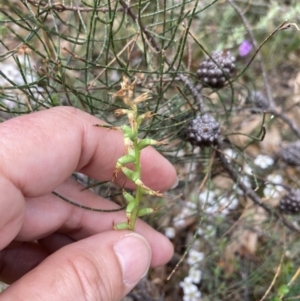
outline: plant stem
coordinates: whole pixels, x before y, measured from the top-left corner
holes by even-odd
[[[138,211],[142,196],[142,190],[141,186],[137,186],[135,201],[136,203],[135,209],[133,210],[129,225],[130,229],[133,230],[134,228],[135,223],[138,216]],[[135,156],[135,170],[137,174],[139,179],[141,179],[141,172],[140,155],[140,151],[138,148],[138,138],[136,138],[134,142]]]

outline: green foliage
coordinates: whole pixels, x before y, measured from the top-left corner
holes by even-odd
[[[202,281],[198,286],[204,300],[260,300],[269,289],[268,300],[278,300],[299,295],[296,285],[288,285],[300,264],[298,236],[296,227],[299,219],[278,214],[277,206],[282,196],[291,188],[299,188],[299,168],[283,160],[281,145],[300,140],[299,107],[299,52],[300,34],[295,26],[285,27],[289,22],[299,24],[300,1],[222,1],[218,0],[150,1],[74,1],[2,0],[0,6],[0,117],[3,121],[12,117],[61,105],[73,106],[96,116],[123,131],[128,152],[118,162],[116,167],[137,185],[137,193],[123,192],[128,221],[115,227],[133,229],[137,216],[146,213],[139,208],[155,208],[154,202],[164,208],[155,213],[155,218],[147,217],[147,221],[162,231],[167,227],[174,227],[176,233],[173,240],[176,253],[182,255],[194,237],[195,245],[206,255],[201,263]],[[169,142],[156,147],[177,167],[180,179],[178,188],[169,193],[164,200],[155,200],[157,193],[143,187],[140,175],[139,155],[144,147],[154,144],[156,140]],[[206,56],[211,56],[212,51],[228,49],[236,58],[236,74],[223,89],[217,90],[202,87],[197,75],[197,68]],[[185,139],[186,125],[200,112],[199,97],[207,110],[221,125],[220,147],[193,147]],[[137,97],[151,90],[151,97],[134,107],[123,101],[121,92],[125,77],[129,86],[133,83]],[[183,299],[178,284],[186,270],[184,266],[175,273],[176,281],[167,283],[160,292],[175,301]],[[94,190],[107,193],[114,198],[121,191],[104,184]],[[253,46],[249,54],[241,55],[239,48],[245,40]],[[259,90],[270,106],[263,107],[253,97]],[[270,287],[282,256],[286,252],[277,280]],[[272,159],[273,163],[264,168],[263,158],[258,160],[262,154]],[[136,164],[133,170],[127,168],[127,162]],[[146,121],[147,112],[152,112],[153,116]],[[85,184],[94,184],[89,178]],[[115,110],[123,114],[114,115]],[[132,120],[139,126],[134,128]]]

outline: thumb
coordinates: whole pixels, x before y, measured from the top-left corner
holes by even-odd
[[[141,236],[135,233],[126,231],[109,231],[107,232],[98,234],[71,244],[62,248],[44,260],[41,264],[14,283],[1,295],[1,301],[8,300],[29,300],[33,301],[38,300],[49,301],[62,300],[66,301],[81,300],[118,301],[132,289],[147,272],[150,265],[151,257],[151,250],[147,241]]]

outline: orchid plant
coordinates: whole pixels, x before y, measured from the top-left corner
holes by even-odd
[[[125,229],[134,230],[135,225],[137,218],[146,215],[150,214],[156,209],[150,208],[140,208],[141,199],[143,194],[146,194],[160,197],[163,195],[159,191],[155,191],[145,185],[141,179],[141,164],[140,160],[142,150],[146,147],[152,145],[161,145],[166,144],[166,141],[158,141],[147,138],[139,140],[138,136],[140,126],[143,120],[151,118],[154,115],[149,111],[143,114],[139,115],[138,110],[138,104],[151,98],[150,93],[146,92],[134,98],[134,92],[137,80],[136,78],[132,83],[127,77],[123,77],[120,90],[112,96],[121,98],[127,107],[123,109],[118,109],[114,112],[117,116],[126,115],[128,116],[129,124],[118,127],[107,125],[96,124],[95,126],[118,130],[122,131],[124,135],[124,155],[117,160],[112,180],[115,181],[119,171],[122,171],[126,177],[136,185],[136,190],[135,197],[123,189],[123,195],[127,203],[126,212],[127,221],[114,225],[114,229],[118,230]],[[126,164],[133,164],[133,169],[126,167]]]

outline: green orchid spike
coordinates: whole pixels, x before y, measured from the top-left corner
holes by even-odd
[[[124,155],[117,160],[116,166],[113,175],[113,181],[116,180],[119,171],[122,171],[125,176],[136,185],[136,192],[134,196],[123,190],[123,195],[127,203],[126,212],[127,221],[114,225],[114,229],[118,230],[122,230],[126,229],[130,230],[134,230],[135,224],[138,217],[150,214],[156,210],[151,208],[140,208],[140,206],[142,195],[146,194],[160,197],[163,196],[160,192],[154,191],[145,185],[144,184],[141,179],[141,167],[140,158],[142,149],[150,145],[159,145],[166,144],[166,141],[157,141],[149,138],[138,140],[139,128],[143,120],[151,118],[154,115],[150,112],[139,115],[137,105],[151,98],[149,92],[144,93],[134,98],[134,93],[136,82],[136,78],[132,83],[129,78],[123,77],[120,90],[112,96],[121,98],[128,108],[115,110],[116,116],[127,115],[129,121],[129,125],[124,125],[120,127],[112,127],[105,125],[95,125],[102,127],[115,129],[123,131],[125,150]],[[127,168],[126,164],[132,164],[134,168]]]

